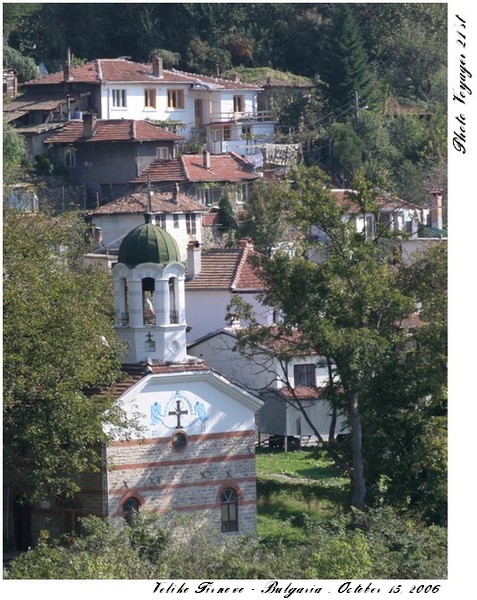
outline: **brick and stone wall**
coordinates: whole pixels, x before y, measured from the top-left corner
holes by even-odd
[[[198,511],[212,524],[220,530],[221,518],[221,494],[225,488],[233,488],[238,496],[239,532],[243,533],[256,530],[255,431],[244,431],[187,436],[187,446],[178,452],[172,448],[172,437],[155,438],[142,441],[117,442],[110,445],[107,452],[108,464],[109,516],[119,518],[123,516],[123,503],[132,496],[139,500],[142,510],[162,514],[172,510],[191,513]]]

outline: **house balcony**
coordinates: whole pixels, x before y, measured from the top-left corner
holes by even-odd
[[[229,112],[211,113],[210,118],[210,124],[225,123],[244,123],[277,121],[273,117],[273,111],[267,110],[265,111],[239,112]]]

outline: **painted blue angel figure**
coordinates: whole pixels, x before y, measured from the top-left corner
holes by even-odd
[[[155,402],[151,407],[151,425],[156,425],[161,421],[162,413],[161,407],[159,403]]]
[[[208,419],[205,408],[203,403],[196,401],[195,404],[194,411],[196,415],[201,422],[203,432],[205,429],[205,423]]]

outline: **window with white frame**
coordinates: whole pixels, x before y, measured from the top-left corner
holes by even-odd
[[[156,159],[166,160],[169,159],[169,151],[168,147],[162,146],[160,147],[156,147]]]
[[[240,113],[244,112],[244,107],[245,105],[244,100],[244,96],[240,95],[234,95],[233,98],[233,103],[234,113]]]
[[[221,530],[223,533],[234,532],[238,531],[238,499],[235,490],[231,488],[226,488],[221,495]]]
[[[173,215],[173,224],[174,228],[179,228],[179,214],[175,213]]]
[[[313,387],[316,385],[315,368],[315,364],[298,364],[294,366],[294,387]]]
[[[186,229],[188,234],[191,235],[196,235],[197,231],[196,224],[196,217],[195,213],[186,213],[185,218],[186,216]]]
[[[112,89],[112,104],[113,108],[126,108],[126,89]]]
[[[167,91],[167,104],[169,109],[184,109],[185,104],[184,101],[184,90],[180,89],[175,90],[171,89]]]

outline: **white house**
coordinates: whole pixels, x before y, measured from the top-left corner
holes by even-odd
[[[152,215],[155,223],[173,236],[179,247],[181,261],[186,261],[188,244],[192,241],[202,244],[202,232],[201,219],[202,215],[207,209],[187,195],[179,192],[175,187],[172,191],[163,193],[155,191],[136,192],[123,196],[117,200],[106,204],[86,213],[86,217],[96,230],[98,246],[112,253],[117,250],[124,236],[136,227],[144,223],[144,215],[148,212]]]
[[[125,59],[97,59],[80,66],[66,66],[63,72],[53,74],[26,83],[25,87],[31,95],[32,90],[45,93],[51,93],[60,89],[66,94],[70,92],[79,98],[74,107],[78,117],[84,109],[95,113],[102,119],[117,119],[152,120],[184,136],[189,141],[193,140],[206,145],[210,152],[218,154],[234,150],[241,154],[250,153],[250,140],[262,143],[273,141],[275,124],[268,111],[258,111],[257,97],[261,87],[240,82],[238,78],[230,80],[182,72],[174,69],[164,69],[161,57],[155,56],[151,64],[136,63]]]
[[[256,255],[252,244],[247,240],[242,240],[240,248],[216,248],[203,251],[199,244],[189,244],[188,255],[188,268],[185,288],[188,310],[188,322],[189,328],[188,339],[192,342],[211,332],[230,324],[227,317],[227,307],[234,296],[240,296],[252,305],[255,317],[260,323],[269,324],[273,323],[273,312],[262,305],[257,296],[263,289],[263,283],[255,273],[249,261],[250,257]]]
[[[324,388],[329,382],[328,368],[322,357],[313,352],[306,353],[298,352],[285,362],[270,348],[263,347],[263,351],[241,353],[236,349],[238,328],[229,327],[212,332],[189,344],[188,353],[204,361],[231,379],[239,383],[254,393],[258,393],[265,403],[257,415],[257,429],[259,436],[266,434],[271,435],[305,437],[317,434],[305,419],[303,409],[323,439],[328,439],[333,416],[332,407],[320,388]],[[341,433],[344,425],[343,418],[337,413],[334,428],[336,434]],[[289,342],[293,347],[293,340],[281,340],[280,344]]]

